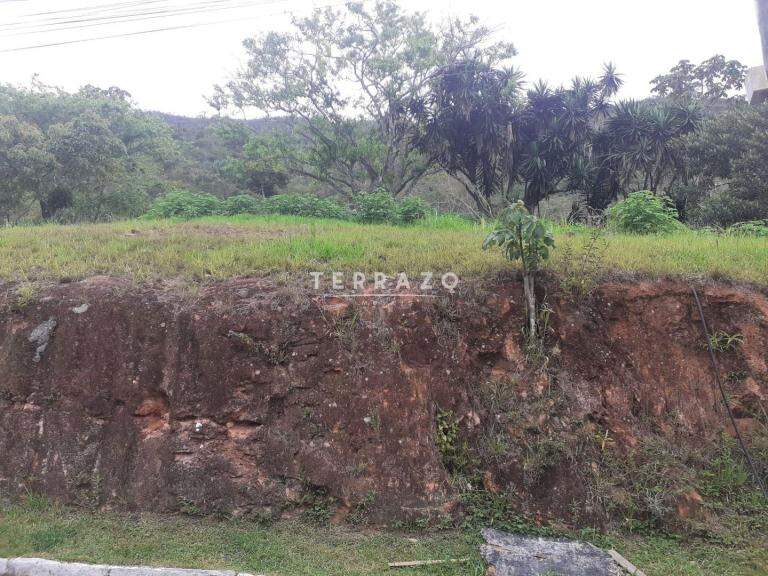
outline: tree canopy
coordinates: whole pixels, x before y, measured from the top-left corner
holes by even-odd
[[[686,161],[692,175],[692,219],[701,223],[725,226],[738,222],[756,219],[768,219],[768,116],[768,103],[757,106],[740,106],[708,118],[695,133],[690,134],[685,140]]]
[[[651,81],[652,92],[659,96],[676,100],[695,100],[711,102],[730,98],[744,99],[740,92],[744,86],[747,67],[736,60],[728,60],[722,55],[718,54],[698,64],[694,64],[687,60],[682,60],[667,73],[658,76]]]
[[[174,149],[167,126],[132,106],[128,93],[115,87],[104,91],[89,85],[73,95],[36,82],[30,90],[0,85],[0,174],[0,202],[3,219],[12,221],[26,216],[36,208],[44,219],[100,219],[141,214],[147,208],[149,190],[160,181],[163,164],[173,156]]]
[[[414,105],[428,93],[436,76],[458,61],[479,53],[486,59],[502,61],[515,53],[510,43],[492,41],[492,31],[474,19],[453,22],[441,30],[432,29],[422,13],[406,13],[395,1],[379,0],[370,9],[361,3],[351,3],[340,9],[327,8],[316,10],[308,18],[294,18],[292,31],[285,33],[271,32],[245,42],[248,64],[226,87],[219,87],[213,100],[219,106],[224,99],[238,107],[292,117],[291,129],[273,135],[268,139],[271,161],[281,168],[326,184],[349,194],[383,187],[395,195],[406,192],[433,167],[432,159],[411,145],[414,132]]]
[[[433,204],[493,218],[519,199],[531,215],[552,195],[568,195],[573,201],[572,218],[602,210],[641,189],[672,198],[680,218],[701,224],[724,224],[768,217],[764,108],[748,108],[738,93],[744,85],[744,65],[719,54],[696,65],[686,59],[652,81],[653,96],[641,101],[620,100],[622,77],[610,63],[593,78],[577,77],[562,87],[528,80],[513,63],[515,47],[474,17],[433,26],[422,13],[406,11],[393,0],[314,9],[307,17],[296,17],[287,31],[267,33],[245,41],[245,65],[225,86],[217,87],[210,100],[214,118],[189,118],[139,111],[127,90],[86,85],[73,94],[34,80],[28,89],[0,84],[0,220],[99,220],[143,215],[156,197],[172,191],[174,200],[210,194],[215,200],[234,197],[233,205],[249,205],[286,190],[334,197],[355,210],[375,201],[394,207],[394,197],[438,198]],[[235,110],[259,116],[253,120],[229,118],[226,113]]]

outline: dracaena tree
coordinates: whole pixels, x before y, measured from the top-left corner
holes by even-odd
[[[593,182],[587,187],[587,203],[594,208],[605,209],[620,193],[635,190],[665,191],[686,180],[688,167],[683,137],[696,131],[702,120],[702,115],[697,103],[685,102],[622,101],[615,105],[609,112],[599,133],[594,139],[593,154],[595,169]]]
[[[522,91],[522,75],[513,68],[500,66],[498,62],[480,59],[463,62],[448,70],[439,78],[425,107],[424,128],[419,144],[426,151],[437,151],[436,158],[447,172],[460,180],[482,214],[493,216],[496,208],[513,199],[516,185],[523,187],[523,201],[530,212],[545,198],[555,191],[578,189],[588,178],[586,173],[591,154],[593,136],[608,110],[610,100],[621,85],[621,79],[612,65],[607,65],[598,81],[575,78],[570,87],[553,89],[540,81],[526,92]]]
[[[518,103],[522,74],[512,67],[496,68],[488,61],[468,60],[449,67],[435,80],[435,85],[422,112],[424,129],[417,144],[464,186],[481,215],[492,216],[494,211],[494,197],[507,191],[513,183],[508,170],[508,152],[513,141],[514,115]]]

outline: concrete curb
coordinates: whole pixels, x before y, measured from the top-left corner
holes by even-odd
[[[0,576],[258,576],[241,572],[188,569],[145,567],[133,567],[83,564],[79,563],[65,563],[35,558],[20,558],[4,559],[0,558]]]

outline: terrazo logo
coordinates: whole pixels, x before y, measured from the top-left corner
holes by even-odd
[[[460,280],[457,274],[450,272],[439,274],[432,272],[423,272],[416,276],[410,276],[405,273],[390,275],[381,272],[367,273],[357,271],[352,273],[336,272],[310,272],[311,288],[325,296],[362,297],[436,297],[442,293],[454,293],[460,284]]]

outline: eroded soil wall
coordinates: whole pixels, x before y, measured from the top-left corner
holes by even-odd
[[[726,428],[689,285],[670,281],[606,284],[583,302],[552,288],[547,301],[551,311],[545,362],[532,366],[521,351],[521,287],[516,281],[487,284],[446,298],[347,301],[315,299],[308,293],[277,287],[268,280],[248,279],[209,286],[193,297],[168,290],[133,287],[118,280],[98,278],[51,288],[21,307],[10,290],[0,303],[0,492],[11,496],[37,491],[65,503],[118,509],[216,512],[254,517],[287,515],[323,499],[337,519],[364,512],[374,522],[453,512],[457,506],[456,472],[471,465],[489,492],[510,494],[515,506],[541,515],[597,514],[586,480],[602,452],[629,455],[649,434],[694,447],[713,441]],[[719,356],[739,424],[747,435],[760,430],[768,393],[768,297],[755,290],[712,285],[700,288],[712,329],[743,338]],[[448,449],[437,437],[439,416],[450,436]]]

